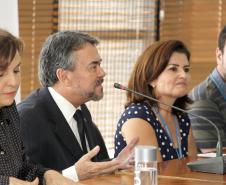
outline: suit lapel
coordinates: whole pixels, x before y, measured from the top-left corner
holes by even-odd
[[[63,144],[68,151],[74,156],[83,155],[83,153],[79,144],[74,134],[69,125],[64,117],[62,113],[53,99],[47,88],[44,88],[43,90],[44,96],[43,101],[48,102],[44,104],[47,105],[48,105],[48,110],[50,119],[54,126],[54,130],[61,143],[63,143]]]

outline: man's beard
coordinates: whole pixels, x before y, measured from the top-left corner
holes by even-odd
[[[96,87],[101,86],[104,81],[103,79],[100,79],[96,81],[96,85],[93,91],[94,92],[91,92],[87,94],[89,96],[86,96],[90,98],[89,99],[94,101],[98,101],[102,99],[104,95],[103,91],[103,87],[102,86],[101,93],[102,94],[98,94],[95,92],[95,88],[98,88]]]
[[[91,100],[96,101],[98,101],[102,99],[104,95],[103,93],[103,91],[101,95],[98,95],[95,93],[94,92],[91,98]]]

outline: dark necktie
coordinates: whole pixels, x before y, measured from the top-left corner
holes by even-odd
[[[83,117],[81,110],[77,109],[74,115],[74,119],[77,121],[77,125],[80,138],[84,154],[87,153],[86,143],[85,136],[84,122]]]

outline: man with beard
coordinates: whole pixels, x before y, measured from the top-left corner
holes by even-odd
[[[40,81],[43,87],[35,91],[27,98],[18,105],[21,122],[20,128],[26,151],[31,161],[42,164],[47,167],[62,171],[63,175],[76,181],[92,177],[101,174],[111,172],[119,168],[124,168],[128,167],[128,159],[130,154],[137,142],[135,138],[126,149],[116,159],[109,161],[107,150],[102,137],[97,127],[92,121],[90,113],[85,104],[87,102],[92,100],[97,101],[103,97],[103,89],[102,84],[106,74],[101,66],[102,60],[96,47],[98,42],[95,38],[83,33],[71,31],[62,31],[48,37],[43,46],[40,54],[39,63],[39,75]]]

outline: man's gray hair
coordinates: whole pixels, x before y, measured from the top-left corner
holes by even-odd
[[[44,87],[53,86],[58,80],[56,73],[57,69],[61,68],[67,70],[73,70],[75,66],[74,65],[74,61],[73,52],[82,49],[86,43],[89,43],[95,46],[99,44],[99,41],[95,38],[85,33],[73,31],[61,31],[56,33],[49,36],[44,43],[39,57],[39,79],[41,83]]]

